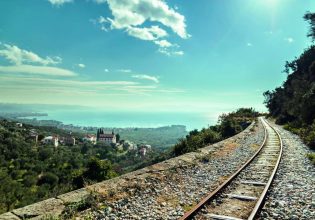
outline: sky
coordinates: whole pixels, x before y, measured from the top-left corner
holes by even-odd
[[[306,36],[309,26],[302,18],[306,12],[315,10],[315,0],[142,0],[2,0],[0,4],[0,102],[5,103],[76,105],[91,107],[111,111],[158,112],[219,112],[232,110],[241,107],[253,107],[258,110],[265,111],[262,93],[281,85],[286,76],[283,72],[285,61],[290,61],[303,52],[312,42]]]

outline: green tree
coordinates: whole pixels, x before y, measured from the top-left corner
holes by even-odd
[[[118,143],[120,140],[120,136],[117,132],[116,137],[116,142]]]
[[[22,185],[18,182],[12,179],[3,168],[0,171],[0,207],[4,205],[4,211],[8,211],[15,207],[19,204],[20,199],[21,199],[23,194]]]
[[[308,12],[308,14],[307,12],[304,16],[304,19],[309,22],[310,26],[310,28],[309,32],[307,36],[312,38],[313,42],[315,39],[315,13]]]
[[[38,181],[37,184],[40,185],[47,184],[51,187],[49,188],[53,188],[58,184],[59,178],[55,174],[50,172],[47,172],[43,174],[42,175]]]
[[[315,45],[313,45],[308,48],[297,58],[290,62],[286,62],[284,71],[288,74],[287,78],[281,87],[279,87],[272,91],[267,91],[264,93],[265,99],[265,104],[268,109],[271,116],[275,117],[278,124],[286,124],[286,128],[300,135],[307,144],[312,147],[315,147],[314,139],[315,135],[314,131],[315,115]],[[310,23],[310,29],[308,35],[314,42],[315,38],[315,14],[309,12],[303,18]]]
[[[116,174],[112,169],[112,165],[110,161],[106,160],[101,160],[95,157],[92,157],[89,161],[87,165],[87,170],[83,173],[84,177],[90,179],[90,180],[99,181],[105,180],[113,177],[117,175]]]

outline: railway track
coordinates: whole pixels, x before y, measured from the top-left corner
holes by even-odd
[[[270,187],[280,162],[282,154],[282,142],[280,134],[263,118],[259,118],[265,127],[265,137],[263,143],[253,157],[248,160],[243,166],[213,192],[208,195],[200,202],[182,217],[180,220],[197,219],[199,220],[206,219],[229,220],[254,219],[256,215],[262,206],[268,190]]]

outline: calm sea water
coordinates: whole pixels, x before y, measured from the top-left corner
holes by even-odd
[[[46,111],[48,114],[48,116],[42,117],[37,117],[37,119],[47,120],[48,119],[57,120],[62,122],[65,124],[71,124],[81,126],[109,127],[118,127],[122,128],[129,127],[158,127],[172,125],[184,125],[188,128],[186,130],[199,129],[215,124],[217,120],[217,116],[210,117],[205,114],[199,113],[149,113],[143,112],[139,113],[131,112],[113,112],[91,111],[84,111],[80,110],[76,111],[71,110],[55,110],[53,111]]]

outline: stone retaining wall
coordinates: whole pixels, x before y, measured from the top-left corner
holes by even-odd
[[[195,161],[224,146],[228,142],[244,138],[250,133],[250,129],[255,125],[253,123],[242,132],[225,140],[219,142],[200,149],[196,152],[192,152],[155,164],[151,166],[128,173],[115,178],[91,185],[91,186],[73,191],[60,195],[55,198],[52,198],[29,205],[21,208],[15,209],[9,212],[0,215],[0,220],[6,220],[10,219],[14,220],[23,219],[41,219],[46,216],[57,216],[61,214],[67,205],[85,200],[90,193],[93,192],[105,194],[121,191],[125,188],[142,181],[148,176],[152,174],[167,170],[189,165]]]

